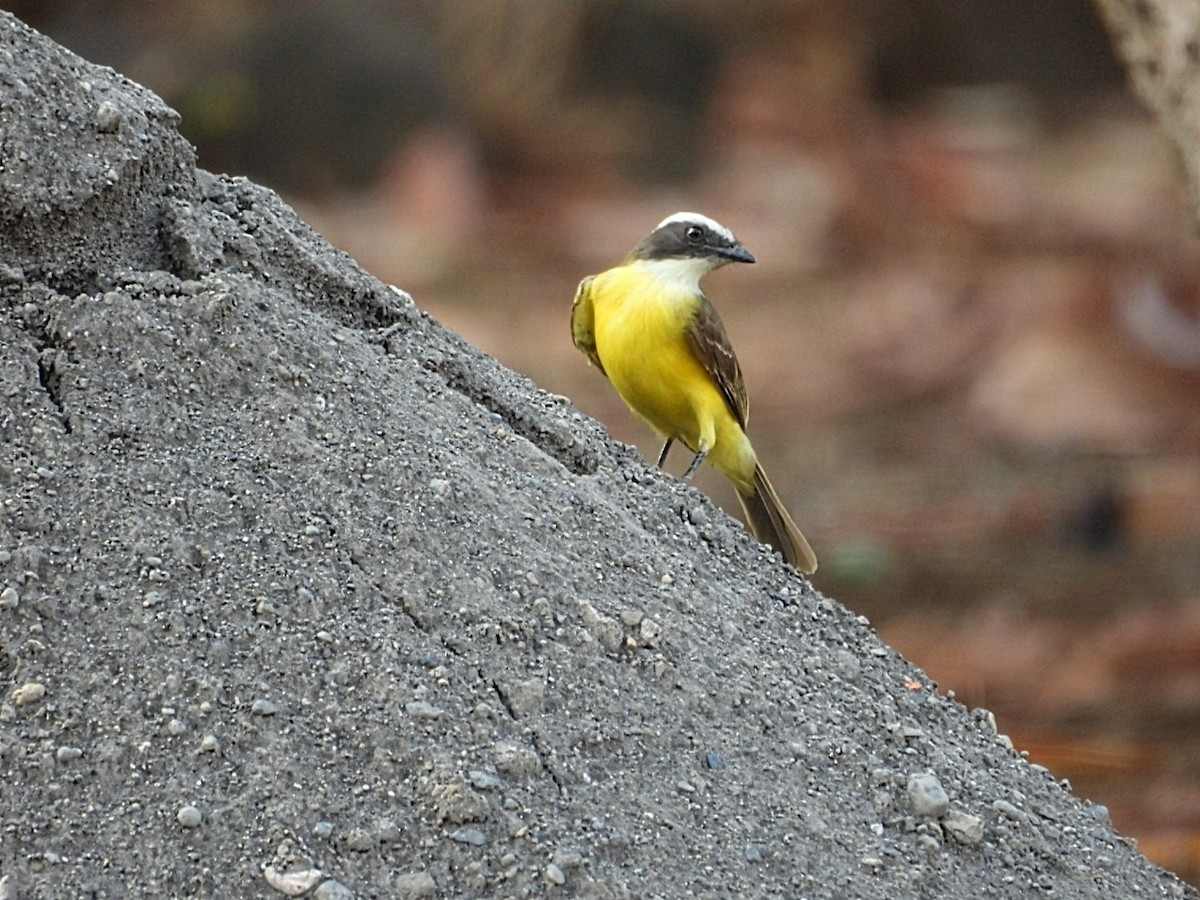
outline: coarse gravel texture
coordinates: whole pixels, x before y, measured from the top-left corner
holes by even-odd
[[[0,12],[0,897],[807,897],[1196,897],[1195,892],[1145,860],[1097,808],[1015,753],[984,712],[963,709],[879,640],[869,624],[813,590],[706,499],[607,438],[601,426],[464,343],[313,233],[269,190],[197,170],[174,113],[146,89],[83,61]]]

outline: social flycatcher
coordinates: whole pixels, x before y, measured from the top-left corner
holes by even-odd
[[[811,548],[782,505],[761,466],[746,435],[748,400],[739,364],[717,312],[699,288],[706,274],[731,262],[754,263],[754,259],[728,229],[706,216],[682,211],[666,218],[617,266],[582,280],[573,301],[571,324],[574,343],[609,380],[630,408],[666,439],[657,464],[663,465],[673,441],[680,441],[696,454],[683,478],[687,481],[705,459],[733,483],[755,536],[779,550],[788,562],[804,573],[814,573],[818,563]]]

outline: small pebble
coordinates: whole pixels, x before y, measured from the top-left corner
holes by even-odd
[[[322,839],[327,839],[332,835],[334,827],[332,822],[326,821],[319,821],[313,826],[313,834]]]
[[[517,779],[533,777],[541,773],[543,769],[542,761],[536,752],[526,744],[508,741],[499,741],[492,749],[495,768],[503,775]]]
[[[983,839],[983,822],[980,818],[958,810],[949,810],[943,820],[944,830],[961,843],[969,845],[978,845]]]
[[[119,108],[113,103],[109,101],[103,101],[96,109],[94,116],[94,121],[97,131],[101,133],[114,133],[119,130],[121,122],[121,116]]]
[[[214,734],[207,734],[202,739],[200,743],[200,752],[209,753],[217,753],[220,749],[220,743]]]
[[[713,771],[722,771],[726,768],[726,764],[720,754],[714,751],[710,751],[705,754],[704,760],[706,767]]]
[[[1022,823],[1026,822],[1027,818],[1026,814],[1010,802],[1001,799],[994,801],[992,805],[994,810],[1015,822]]]
[[[56,759],[61,763],[73,761],[82,757],[83,751],[79,748],[65,745],[57,748],[56,753]]]
[[[197,828],[202,824],[203,818],[202,812],[197,806],[188,804],[181,807],[177,813],[177,820],[181,826],[191,829]]]
[[[375,835],[381,843],[397,843],[402,839],[402,834],[398,825],[393,821],[389,819],[381,819],[375,823]]]
[[[366,829],[362,828],[354,828],[347,834],[346,843],[347,848],[355,852],[363,853],[368,852],[374,849],[376,845],[376,841]]]
[[[560,886],[565,884],[566,880],[566,876],[562,869],[554,863],[549,863],[544,870],[544,876],[547,882]]]
[[[531,607],[533,612],[543,624],[550,625],[554,624],[555,618],[552,605],[548,598],[544,597],[537,597],[532,602]]]
[[[459,843],[469,844],[475,846],[484,846],[487,842],[487,836],[479,829],[467,827],[461,827],[450,833],[449,838]]]
[[[394,896],[408,900],[418,900],[436,897],[438,893],[437,885],[432,876],[427,871],[405,873],[396,877],[393,881]]]
[[[424,719],[437,719],[443,715],[444,710],[424,700],[408,702],[405,706],[405,710],[407,714],[415,718]]]
[[[748,862],[759,862],[764,858],[761,849],[755,845],[747,845],[743,852],[743,858]]]
[[[264,867],[263,874],[266,881],[273,889],[287,896],[300,896],[311,890],[322,879],[323,873],[317,868],[305,868],[286,870],[282,870],[270,865]]]
[[[14,703],[18,707],[26,706],[40,701],[46,696],[46,689],[45,685],[39,682],[28,682],[13,690],[10,696]]]
[[[185,723],[176,718],[172,718],[167,725],[168,734],[172,736],[181,736],[187,732],[187,727]]]
[[[857,683],[861,678],[861,663],[856,655],[847,650],[839,650],[836,654],[834,668],[840,678],[850,683]]]
[[[923,849],[931,851],[941,848],[941,840],[936,836],[928,833],[917,836],[917,845]]]
[[[918,815],[935,818],[944,814],[949,806],[949,798],[939,780],[932,773],[910,774],[907,784],[907,792],[910,803],[913,809]]]
[[[584,863],[584,859],[581,853],[577,850],[570,848],[559,848],[555,852],[551,861],[564,870],[581,867]]]
[[[475,769],[468,772],[468,780],[473,787],[482,790],[486,790],[496,788],[501,784],[500,780],[497,776],[482,770]]]
[[[19,605],[19,595],[15,588],[9,586],[0,591],[0,608],[9,609],[16,609]]]
[[[327,879],[316,888],[312,895],[317,900],[353,900],[353,894],[351,890],[336,880],[332,879]]]
[[[266,717],[275,715],[278,711],[277,705],[273,702],[265,698],[261,698],[254,701],[251,707],[251,711],[253,714]]]

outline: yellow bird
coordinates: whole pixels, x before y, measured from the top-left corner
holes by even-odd
[[[682,211],[663,220],[618,266],[582,280],[573,302],[571,324],[574,343],[609,380],[629,407],[666,439],[657,464],[663,466],[673,442],[679,440],[695,454],[683,478],[688,481],[705,459],[733,483],[750,525],[758,539],[774,547],[798,570],[812,574],[818,565],[814,552],[783,506],[760,464],[747,436],[748,400],[739,364],[717,312],[699,287],[706,274],[731,262],[754,263],[754,258],[726,227],[703,215]]]

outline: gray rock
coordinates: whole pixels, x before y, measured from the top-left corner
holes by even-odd
[[[94,120],[97,131],[104,133],[114,133],[119,129],[121,122],[120,110],[112,102],[104,101],[96,108]]]
[[[402,833],[400,828],[397,823],[389,819],[381,819],[375,823],[374,830],[377,840],[383,843],[398,843],[402,838]]]
[[[421,900],[438,896],[438,889],[434,878],[427,871],[402,873],[393,880],[392,885],[394,896],[403,900]]]
[[[1029,820],[1027,814],[1011,803],[1001,799],[993,802],[992,806],[994,810],[1014,822],[1021,823],[1025,823]]]
[[[484,846],[488,841],[486,834],[477,828],[465,827],[461,827],[456,829],[449,834],[450,839],[456,842],[476,846]]]
[[[203,822],[203,814],[200,808],[194,805],[189,804],[181,807],[177,812],[176,817],[179,824],[185,828],[192,829],[199,827]]]
[[[920,816],[934,818],[942,816],[949,808],[949,798],[939,779],[931,773],[910,774],[907,783],[907,796],[912,809]]]
[[[347,832],[345,842],[347,849],[357,853],[367,853],[377,848],[377,840],[366,828],[356,827]]]
[[[319,884],[314,890],[312,895],[315,900],[353,900],[354,894],[350,889],[338,881],[333,879],[327,879]]]
[[[313,827],[313,834],[318,837],[326,840],[332,836],[334,829],[333,823],[326,821],[318,821]]]
[[[36,704],[45,698],[47,691],[46,686],[40,682],[26,682],[13,690],[10,696],[15,706],[19,708]]]
[[[468,780],[472,786],[480,790],[489,790],[498,787],[501,783],[498,777],[490,773],[476,769],[468,771]]]
[[[410,702],[405,705],[405,712],[410,716],[417,719],[433,720],[440,718],[444,714],[444,710],[424,700],[420,700]]]
[[[265,698],[255,699],[251,707],[251,712],[256,715],[265,717],[274,716],[278,711],[278,706],[271,700]]]
[[[977,845],[982,841],[984,834],[984,827],[982,819],[959,810],[951,809],[945,814],[942,825],[947,833],[961,843],[969,845]]]
[[[840,677],[849,682],[856,683],[860,680],[862,672],[861,662],[855,655],[845,650],[839,650],[836,655],[835,669]]]
[[[263,868],[263,876],[272,889],[286,896],[294,897],[308,894],[323,879],[323,872],[311,866],[311,861],[306,861],[283,867],[268,865]]]

